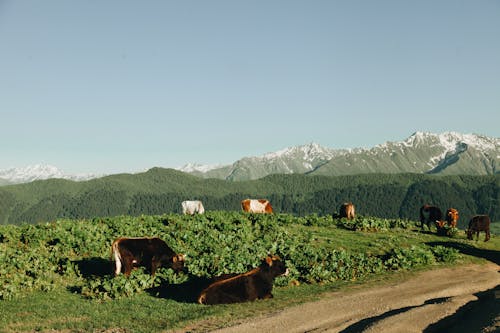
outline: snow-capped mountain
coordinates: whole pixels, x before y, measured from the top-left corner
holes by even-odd
[[[243,180],[258,179],[270,174],[306,173],[320,175],[345,175],[365,173],[407,173],[471,174],[476,175],[494,174],[499,172],[498,168],[500,157],[500,139],[474,134],[462,134],[454,132],[447,132],[439,134],[416,132],[405,140],[397,142],[387,142],[368,149],[361,148],[351,149],[334,149],[323,147],[315,143],[292,147],[255,157],[245,157],[232,164],[218,168],[211,168],[205,171],[198,165],[196,170],[189,173],[206,178],[219,178],[231,180]]]
[[[245,157],[229,165],[211,165],[189,164],[177,169],[203,178],[215,178],[231,180],[249,180],[261,178],[271,174],[290,174],[294,173],[320,175],[349,175],[365,173],[423,173],[483,175],[500,173],[500,139],[476,134],[462,134],[454,132],[447,132],[439,134],[416,132],[403,141],[387,142],[370,148],[340,149],[327,148],[315,143],[291,147],[259,156]],[[0,185],[23,183],[52,178],[58,178],[76,181],[83,181],[104,176],[96,174],[68,174],[51,165],[35,165],[22,168],[15,168],[0,170]]]
[[[13,168],[0,170],[0,184],[13,184],[26,183],[38,180],[42,180],[54,178],[64,179],[76,181],[83,181],[103,176],[104,175],[86,174],[67,174],[63,172],[56,167],[49,165],[38,164],[36,165],[19,168]]]
[[[312,143],[304,145],[289,147],[278,151],[265,154],[261,156],[245,157],[230,165],[215,167],[188,164],[178,170],[206,178],[218,178],[232,180],[248,180],[261,178],[269,174],[274,174],[278,173],[283,174],[302,173],[306,173],[311,171],[335,157],[345,153],[348,150],[337,150],[323,147],[316,143]]]
[[[220,164],[214,165],[204,165],[196,163],[188,163],[188,164],[176,169],[183,172],[190,173],[198,172],[203,173],[216,169],[223,167],[224,166]]]

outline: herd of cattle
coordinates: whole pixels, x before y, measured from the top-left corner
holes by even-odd
[[[273,297],[272,290],[274,279],[279,276],[288,274],[288,269],[278,256],[269,256],[264,258],[260,266],[242,274],[228,274],[214,279],[199,295],[197,299],[199,304],[214,304],[233,303]],[[112,254],[115,264],[115,275],[123,273],[128,276],[135,267],[144,266],[153,276],[159,267],[171,268],[178,273],[184,268],[185,256],[174,252],[163,240],[156,238],[142,237],[138,238],[119,238],[114,241],[111,248]],[[425,204],[420,209],[420,220],[422,228],[425,224],[429,228],[433,222],[438,229],[448,226],[456,227],[459,216],[457,210],[453,208],[448,209],[443,220],[443,214],[438,207]],[[472,239],[475,232],[478,238],[480,231],[485,231],[486,235],[485,241],[490,240],[490,218],[486,215],[477,215],[470,219],[466,232],[468,239]],[[242,211],[253,213],[273,213],[273,208],[267,199],[246,199],[241,202]],[[183,201],[182,206],[183,214],[203,214],[205,210],[201,201]],[[350,202],[342,204],[337,217],[351,219],[355,219],[355,206]]]
[[[420,220],[422,229],[426,224],[429,229],[433,222],[438,230],[448,227],[455,228],[457,225],[459,217],[458,211],[454,208],[447,209],[444,221],[441,209],[438,207],[425,204],[420,209]],[[490,240],[490,226],[491,222],[488,215],[475,215],[469,221],[468,227],[466,230],[467,238],[472,241],[474,233],[476,233],[476,239],[478,238],[481,231],[485,231],[485,241]]]

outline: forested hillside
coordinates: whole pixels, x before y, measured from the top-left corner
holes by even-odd
[[[254,181],[233,182],[215,179],[203,179],[170,169],[155,168],[140,174],[122,174],[81,182],[53,179],[18,185],[0,187],[0,224],[10,224],[33,223],[53,220],[57,218],[86,218],[125,215],[179,213],[181,200],[198,199],[203,200],[206,210],[240,210],[240,200],[249,197],[269,198],[275,211],[302,215],[314,213],[321,215],[331,214],[337,211],[340,204],[346,201],[355,202],[358,214],[389,218],[401,218],[418,219],[418,208],[425,203],[436,204],[444,210],[449,207],[457,208],[460,212],[459,226],[463,227],[472,214],[489,214],[493,221],[500,221],[500,175],[482,176],[442,176],[415,174],[399,174],[395,175],[379,174],[331,177],[326,176],[288,175],[273,175]]]

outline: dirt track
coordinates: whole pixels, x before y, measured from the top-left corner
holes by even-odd
[[[423,272],[407,280],[377,287],[360,288],[353,290],[330,293],[320,301],[299,305],[268,316],[254,318],[238,325],[214,331],[218,333],[275,332],[341,332],[345,333],[364,332],[491,332],[500,331],[500,266],[492,263],[484,265],[474,265],[452,268],[447,268]]]

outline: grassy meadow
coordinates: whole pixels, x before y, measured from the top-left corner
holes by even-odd
[[[385,219],[362,216],[352,221],[325,216],[311,215],[300,217],[287,214],[261,215],[236,212],[210,211],[204,215],[186,216],[175,214],[133,217],[127,216],[74,220],[58,220],[54,222],[20,226],[6,225],[0,227],[0,332],[36,331],[102,331],[119,329],[124,332],[146,332],[175,330],[203,331],[226,325],[232,321],[320,298],[322,293],[361,284],[379,283],[421,270],[447,265],[458,265],[489,260],[499,262],[500,238],[495,235],[485,244],[483,232],[479,241],[466,239],[463,230],[449,230],[447,236],[438,236],[435,229],[422,231],[412,220]],[[222,274],[244,272],[258,265],[267,254],[279,254],[290,270],[290,276],[276,278],[273,299],[232,305],[203,306],[196,303],[197,295],[208,283],[212,277]],[[154,278],[138,268],[129,278],[111,275],[110,247],[113,239],[121,237],[154,236],[162,238],[177,252],[186,254],[186,271],[175,275],[171,269],[160,269]]]

